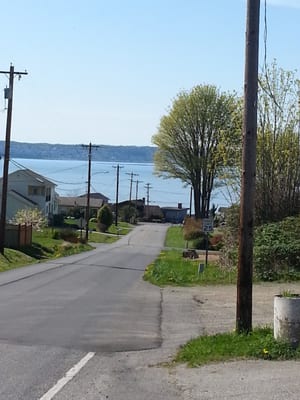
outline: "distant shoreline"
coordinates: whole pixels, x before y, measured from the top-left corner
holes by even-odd
[[[88,156],[88,150],[86,145],[59,144],[39,143],[25,143],[12,141],[10,144],[10,157],[13,158],[34,159],[55,160],[86,160]],[[99,145],[94,145],[92,149],[92,161],[115,162],[142,163],[153,163],[153,157],[157,147],[147,146],[121,146]],[[0,141],[0,154],[2,158],[5,151],[5,141]]]

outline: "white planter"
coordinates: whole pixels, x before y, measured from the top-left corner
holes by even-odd
[[[292,346],[297,347],[300,341],[300,296],[295,294],[287,297],[286,296],[278,295],[274,297],[274,338],[285,341],[291,344]]]

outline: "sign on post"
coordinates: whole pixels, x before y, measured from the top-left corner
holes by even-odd
[[[208,232],[212,232],[213,230],[213,218],[204,218],[203,221],[203,232],[208,233]]]

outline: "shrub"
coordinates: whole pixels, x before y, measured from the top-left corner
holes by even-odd
[[[111,226],[113,222],[113,215],[110,207],[106,204],[99,209],[97,215],[97,219],[98,227],[101,232],[105,232]]]
[[[54,226],[59,227],[64,225],[64,215],[62,214],[56,214],[54,215],[53,215],[52,219],[51,223],[52,221],[52,226]]]
[[[183,229],[183,235],[184,239],[188,241],[200,238],[203,234],[202,227],[202,221],[199,219],[195,219],[190,217],[186,217],[184,222]]]
[[[214,250],[220,250],[223,246],[223,234],[213,234],[215,235],[211,236],[209,240],[210,244],[210,248]]]
[[[121,218],[124,222],[131,223],[136,223],[137,216],[137,212],[135,207],[134,206],[130,204],[125,206],[120,210],[120,214]]]
[[[203,250],[207,249],[206,248],[206,233],[205,235],[202,231],[200,235],[195,239],[192,240],[192,247],[196,249]]]
[[[223,269],[232,271],[237,270],[238,260],[238,243],[239,221],[239,205],[233,205],[227,209],[225,213],[225,218],[226,224],[223,230],[222,245],[220,245],[220,257],[219,261],[220,265]]]
[[[267,224],[260,227],[256,230],[254,253],[254,264],[255,272],[259,279],[272,281],[278,279],[295,279],[300,277],[300,242],[299,238],[300,228],[300,217],[289,217],[280,222]]]
[[[54,239],[61,239],[67,241],[67,242],[76,243],[78,242],[78,239],[77,232],[71,229],[63,229],[59,231],[58,230],[54,231],[52,237]]]
[[[60,232],[56,230],[54,232],[53,230],[52,237],[53,239],[58,240],[60,239]]]

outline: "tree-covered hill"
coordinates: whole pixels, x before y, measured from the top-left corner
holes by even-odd
[[[10,158],[17,158],[44,159],[58,159],[66,160],[70,159],[75,160],[86,160],[88,151],[86,146],[79,144],[72,145],[64,144],[34,143],[25,143],[12,141],[10,145]],[[112,161],[122,162],[153,163],[153,156],[156,150],[156,147],[146,146],[121,146],[99,145],[93,145],[93,161],[97,161],[114,162]],[[0,154],[2,158],[5,150],[5,142],[0,140]]]

